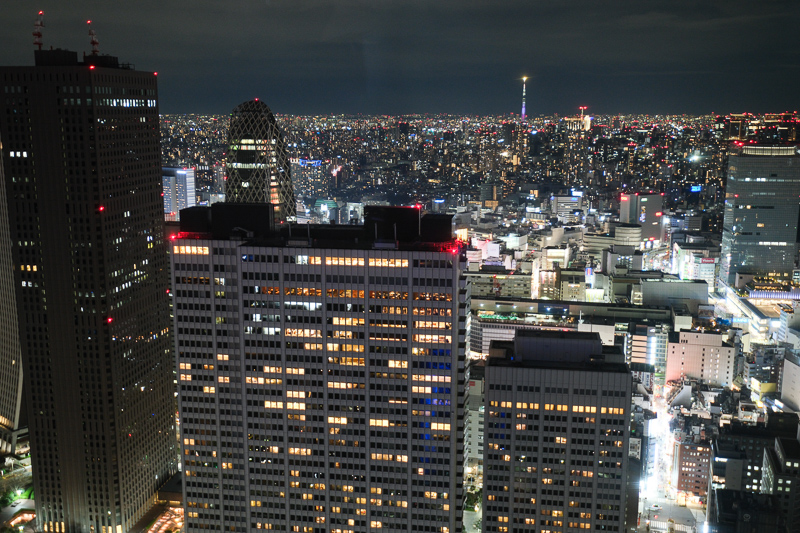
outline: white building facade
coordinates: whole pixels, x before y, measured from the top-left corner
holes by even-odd
[[[269,233],[262,244],[233,237],[212,239],[204,232],[186,233],[173,242],[175,320],[187,532],[234,527],[236,531],[272,530],[348,533],[382,530],[450,533],[461,532],[464,445],[466,284],[461,274],[465,259],[453,242],[412,246],[369,244],[364,231],[351,227],[340,231],[303,229],[312,239],[295,240]]]

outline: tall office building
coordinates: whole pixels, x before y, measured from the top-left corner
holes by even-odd
[[[800,159],[795,146],[734,146],[728,159],[728,173],[725,199],[720,268],[720,284],[730,286],[736,282],[736,273],[743,273],[789,280],[795,264],[798,238],[798,220],[800,213]]]
[[[518,331],[514,341],[494,341],[485,368],[485,400],[483,516],[483,531],[502,533],[529,531],[574,531],[587,530],[624,531],[632,380],[630,371],[624,363],[604,359],[604,349],[597,333],[569,333],[545,331]]]
[[[179,216],[180,210],[196,205],[196,174],[195,169],[182,167],[163,167],[162,172],[163,196],[164,211],[165,215],[172,215]]]
[[[38,527],[46,531],[112,533],[126,532],[149,508],[157,488],[176,468],[173,373],[169,332],[168,259],[164,238],[156,75],[134,70],[111,56],[89,55],[80,60],[75,52],[57,49],[36,51],[34,67],[0,67],[0,81],[5,96],[0,127],[2,137],[18,310],[24,365]]]
[[[184,210],[172,257],[175,280],[175,320],[179,373],[179,405],[183,448],[186,532],[265,530],[349,533],[375,531],[459,533],[462,527],[462,494],[465,387],[465,326],[466,286],[461,274],[465,261],[452,234],[451,215],[419,215],[419,209],[368,207],[364,226],[297,225],[270,227],[271,205],[217,204]]]
[[[642,245],[646,247],[658,246],[664,239],[663,214],[664,195],[660,193],[635,193],[633,194],[621,194],[620,199],[620,223],[639,224],[642,228]]]
[[[22,393],[23,373],[14,277],[14,268],[11,253],[12,245],[9,228],[7,196],[4,188],[0,186],[0,450],[6,453],[17,453],[18,440],[27,433],[26,415],[22,410]],[[2,159],[0,159],[0,183],[5,183]],[[4,153],[2,143],[0,138],[0,153]]]
[[[292,221],[296,219],[296,208],[295,197],[292,186],[290,164],[285,140],[269,107],[257,99],[240,104],[232,111],[229,128],[228,143],[226,194],[226,201],[232,203],[271,203],[275,206],[274,215],[278,222]]]

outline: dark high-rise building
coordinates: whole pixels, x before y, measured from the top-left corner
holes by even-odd
[[[18,439],[27,432],[24,414],[21,409],[22,401],[22,383],[23,375],[14,276],[14,268],[11,253],[11,240],[8,223],[8,214],[5,188],[0,187],[0,449],[7,453],[18,453]],[[28,271],[25,264],[19,266],[23,280]],[[3,164],[0,158],[0,183],[4,182]],[[0,153],[4,153],[2,143],[0,141]]]
[[[459,533],[462,529],[464,452],[466,281],[461,274],[465,259],[453,237],[451,215],[424,215],[414,208],[367,207],[364,225],[314,225],[271,227],[270,205],[214,204],[211,208],[195,207],[181,212],[181,233],[173,243],[173,256],[182,442],[184,450],[184,496],[187,532],[260,530],[351,533],[384,532]]]
[[[4,98],[0,134],[5,144],[3,150],[22,354],[24,362],[38,528],[51,532],[124,533],[149,509],[157,489],[176,469],[173,372],[169,327],[169,262],[163,235],[163,209],[156,74],[136,71],[114,57],[95,54],[79,59],[77,53],[60,49],[36,51],[34,67],[0,67]]]
[[[663,213],[664,195],[660,193],[637,193],[633,194],[620,194],[620,223],[640,224],[642,228],[642,243],[649,247],[657,246],[664,240]]]
[[[737,272],[786,279],[790,277],[795,264],[798,238],[798,221],[800,214],[800,159],[794,146],[753,146],[733,147],[728,163],[728,172],[725,203],[720,268],[720,282],[729,286],[734,285]]]
[[[296,203],[291,181],[290,164],[285,140],[276,122],[274,115],[266,104],[256,99],[241,104],[232,110],[228,136],[228,147],[226,193],[226,201],[233,203],[273,203],[275,220],[281,222],[296,219]]]

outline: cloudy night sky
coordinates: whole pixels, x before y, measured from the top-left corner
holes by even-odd
[[[797,91],[800,86],[800,47],[797,42],[800,1],[726,1],[438,0],[140,0],[121,2],[74,0],[3,0],[0,35],[0,65],[33,65],[32,25],[39,8],[45,11],[44,45],[88,52],[90,47],[85,20],[92,19],[102,53],[112,54],[142,70],[158,71],[161,113],[227,113],[239,102],[258,96],[281,114],[321,114],[344,113],[385,114],[427,113],[488,114],[520,113],[521,76],[528,75],[528,114],[573,114],[581,104],[589,106],[589,113],[710,113],[786,111],[797,109]]]

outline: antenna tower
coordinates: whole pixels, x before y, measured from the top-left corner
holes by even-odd
[[[38,16],[34,23],[34,29],[32,33],[34,38],[34,46],[38,47],[38,51],[42,49],[42,27],[44,27],[43,16],[43,11],[39,11]]]
[[[87,23],[89,27],[88,33],[90,37],[90,41],[92,48],[92,55],[98,55],[99,51],[99,42],[97,38],[96,33],[91,26],[91,20],[88,20]]]
[[[526,83],[527,77],[523,77],[522,105],[521,118],[523,122],[526,118]]]

